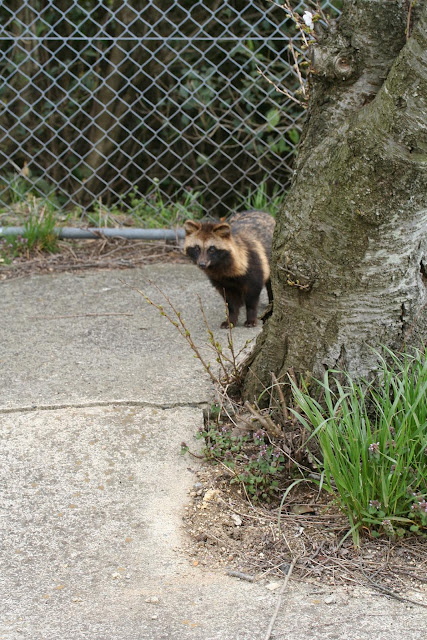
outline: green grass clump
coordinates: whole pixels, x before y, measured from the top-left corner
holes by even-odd
[[[0,261],[6,264],[10,263],[15,258],[21,256],[27,256],[32,252],[36,251],[52,253],[58,251],[58,237],[55,231],[55,226],[57,222],[57,217],[54,210],[41,200],[32,197],[28,202],[28,210],[24,224],[24,232],[20,235],[9,235],[0,238]]]
[[[263,181],[255,191],[249,194],[246,198],[242,199],[239,208],[243,207],[244,210],[249,210],[264,211],[269,213],[275,218],[283,202],[284,198],[284,194],[279,195],[278,188],[275,188],[271,197],[268,196],[267,189],[267,184]]]
[[[158,179],[154,179],[151,189],[143,195],[136,186],[124,200],[111,208],[107,207],[100,201],[94,204],[93,211],[83,214],[95,227],[116,227],[121,218],[125,215],[132,220],[133,225],[145,228],[166,228],[182,225],[186,219],[198,219],[203,216],[202,197],[200,191],[192,190],[185,190],[172,202],[165,199],[161,191]]]
[[[143,197],[136,188],[131,192],[129,200],[130,214],[135,220],[139,224],[145,228],[149,228],[168,227],[178,225],[182,225],[186,219],[200,219],[203,215],[201,192],[190,190],[184,191],[179,199],[172,203],[166,203],[160,190],[158,179],[154,179],[152,189]]]
[[[341,384],[335,371],[327,372],[320,386],[323,392],[322,404],[309,395],[306,384],[301,390],[292,382],[294,399],[301,412],[293,411],[301,423],[319,441],[323,458],[325,488],[333,494],[349,519],[355,544],[360,544],[360,531],[365,528],[374,537],[384,534],[392,537],[405,535],[409,531],[415,534],[427,536],[427,349],[415,351],[414,355],[396,355],[387,350],[392,366],[380,355],[381,373],[376,384],[356,383],[344,373],[345,384]]]
[[[53,211],[43,206],[39,211],[31,211],[29,217],[25,223],[23,237],[26,241],[28,251],[38,250],[39,251],[53,253],[58,250],[58,238],[55,232],[55,227],[57,219]]]

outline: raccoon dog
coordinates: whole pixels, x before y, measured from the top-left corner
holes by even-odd
[[[235,326],[237,322],[240,308],[245,304],[247,315],[245,326],[251,327],[257,324],[257,312],[260,294],[264,285],[266,286],[270,303],[272,299],[269,264],[272,238],[275,222],[273,217],[267,213],[258,211],[251,211],[233,215],[229,224],[225,222],[214,223],[208,222],[202,223],[190,220],[186,221],[184,225],[186,236],[184,248],[186,253],[197,266],[205,272],[212,284],[224,298],[228,306],[229,323]],[[222,329],[228,327],[228,320],[221,324]]]

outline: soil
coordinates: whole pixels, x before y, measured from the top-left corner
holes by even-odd
[[[293,570],[293,577],[334,586],[338,584],[363,585],[376,589],[385,595],[427,607],[427,565],[423,542],[414,537],[403,540],[375,539],[364,538],[360,550],[354,547],[351,536],[342,541],[349,528],[347,519],[325,495],[319,495],[309,486],[300,485],[293,490],[286,509],[280,512],[278,504],[264,506],[251,504],[240,486],[230,484],[230,475],[223,467],[207,464],[196,474],[197,478],[189,495],[190,500],[183,519],[191,541],[186,549],[194,563],[222,568],[244,580],[270,580],[273,587],[277,578],[285,576],[295,555],[299,558]]]

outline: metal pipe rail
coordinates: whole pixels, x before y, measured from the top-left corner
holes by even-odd
[[[122,238],[132,240],[142,239],[145,240],[173,240],[177,241],[185,237],[185,233],[183,229],[179,228],[175,230],[171,229],[152,229],[130,228],[89,228],[85,229],[70,227],[54,228],[54,233],[61,239],[93,239],[106,237],[115,238]],[[15,226],[9,227],[0,227],[0,236],[17,235],[24,235],[25,231],[25,227]]]

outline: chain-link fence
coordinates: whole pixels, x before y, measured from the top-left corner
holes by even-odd
[[[300,86],[288,45],[290,39],[300,51],[300,40],[292,22],[281,7],[267,0],[175,0],[167,4],[159,0],[5,0],[0,7],[0,76],[0,208],[11,209],[28,196],[44,198],[57,208],[87,210],[97,206],[142,213],[151,210],[156,223],[167,222],[166,210],[172,203],[187,214],[210,213],[225,215],[258,189],[270,200],[287,187],[304,112],[298,104],[277,91],[257,69],[294,94]],[[335,12],[340,2],[322,4]]]

